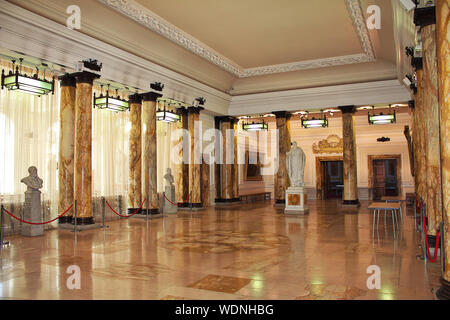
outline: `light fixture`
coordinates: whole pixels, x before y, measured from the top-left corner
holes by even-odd
[[[416,7],[416,1],[412,0],[400,0],[401,5],[403,6],[405,10],[410,11]]]
[[[395,109],[393,113],[389,112],[388,114],[384,114],[381,112],[377,116],[374,112],[373,114],[368,113],[368,118],[369,124],[373,125],[378,124],[391,124],[396,123],[396,114]],[[390,104],[389,109],[391,109],[391,105]],[[374,106],[373,109],[375,109]]]
[[[180,120],[180,115],[176,113],[167,110],[166,108],[167,100],[162,99],[157,102],[161,103],[162,102],[164,106],[162,110],[158,108],[156,115],[158,121],[166,122],[168,123],[172,123],[176,122]],[[169,101],[168,105],[170,108],[171,103]]]
[[[194,100],[193,105],[195,107],[204,106],[205,102],[206,104],[206,99],[202,97],[198,97]]]
[[[322,127],[323,128],[328,127],[328,120],[322,109],[322,118],[317,119],[314,117],[311,119],[310,119],[306,117],[305,119],[301,119],[301,126],[304,128],[318,128]]]
[[[35,95],[40,96],[45,95],[51,92],[54,93],[54,78],[52,82],[45,80],[45,68],[44,71],[44,75],[42,81],[38,75],[39,70],[36,66],[36,73],[32,77],[22,74],[22,66],[23,58],[20,58],[20,71],[19,66],[15,66],[15,60],[12,60],[13,66],[13,70],[10,71],[8,75],[5,74],[5,70],[2,70],[1,88],[3,89],[5,87],[12,91],[17,91]]]
[[[261,116],[261,121],[259,122],[252,121],[251,123],[248,121],[242,125],[244,131],[251,132],[263,131],[267,131],[268,129],[268,123],[264,121],[264,116]],[[250,117],[247,118],[250,119]]]
[[[108,88],[106,92],[106,95],[103,95],[103,85],[101,85],[101,95],[97,97],[95,93],[94,94],[94,107],[101,109],[106,109],[117,112],[125,111],[129,109],[129,102],[121,98],[118,94],[118,89],[116,89],[116,96],[110,96],[109,93],[109,85],[108,83]]]

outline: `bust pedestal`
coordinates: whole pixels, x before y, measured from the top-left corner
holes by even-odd
[[[176,203],[175,200],[175,186],[166,186],[165,189],[165,196],[168,198],[166,199],[164,199],[164,208],[163,212],[169,214],[176,214],[177,212],[178,207],[177,205],[173,205],[171,202]],[[170,203],[167,199],[169,199],[171,201]]]
[[[33,190],[31,191],[26,191],[25,194],[24,219],[25,220],[31,222],[38,223],[42,223],[41,216],[41,192],[38,190]],[[44,225],[31,225],[26,223],[22,223],[21,234],[24,236],[40,236],[44,234]]]
[[[307,204],[307,195],[304,190],[304,187],[289,187],[286,191],[286,197],[285,214],[309,214],[309,208]]]

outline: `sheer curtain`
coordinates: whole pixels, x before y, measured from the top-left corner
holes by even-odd
[[[4,202],[14,201],[22,199],[27,186],[19,181],[28,174],[28,166],[37,166],[38,174],[43,180],[42,196],[44,200],[49,200],[53,208],[57,208],[57,171],[59,132],[59,86],[55,82],[55,93],[40,97],[24,93],[4,89],[0,91],[0,148],[1,152],[0,157],[0,195]],[[1,67],[9,73],[11,63],[1,62]],[[21,72],[31,75],[36,72],[29,68],[23,68]],[[45,79],[49,80],[54,76],[47,72]]]
[[[157,124],[157,184],[157,188],[158,192],[164,192],[164,175],[166,174],[167,168],[172,168],[172,175],[174,175],[174,167],[171,161],[171,153],[172,145],[171,138],[172,130],[175,130],[174,124],[158,121]]]

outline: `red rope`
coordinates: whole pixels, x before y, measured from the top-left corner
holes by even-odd
[[[436,239],[436,245],[434,254],[434,258],[431,258],[431,254],[430,254],[428,241],[426,224],[425,220],[425,216],[423,216],[423,222],[426,245],[427,253],[429,259],[431,263],[433,263],[437,260],[437,256],[439,245],[440,236],[440,232],[437,232]]]
[[[126,215],[122,215],[116,212],[110,205],[106,200],[106,203],[111,210],[117,215],[121,217],[128,218],[135,215],[136,214],[141,210],[146,200],[145,198],[141,205],[133,214],[125,216]]]
[[[58,216],[54,219],[46,222],[38,223],[29,222],[21,219],[17,217],[4,208],[4,210],[7,214],[16,219],[20,221],[21,222],[33,225],[40,225],[47,224],[53,222],[59,218],[65,215],[73,206],[73,204],[71,204],[68,209],[65,210],[62,214]]]
[[[164,198],[168,201],[173,205],[179,206],[178,205],[178,204],[173,202],[167,198],[165,194],[164,193]],[[188,193],[188,196],[185,201],[182,202],[181,204],[182,204],[186,203],[189,199],[190,195]]]

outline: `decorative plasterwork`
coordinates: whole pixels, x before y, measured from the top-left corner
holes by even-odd
[[[343,139],[341,138],[337,135],[329,135],[326,139],[319,141],[318,144],[316,143],[313,144],[312,149],[314,154],[332,154],[336,153],[338,154],[343,152]]]
[[[369,62],[376,61],[375,53],[371,42],[363,13],[361,7],[360,0],[345,0],[349,13],[362,46],[364,53],[320,59],[311,60],[282,64],[265,66],[245,69],[217,52],[205,44],[191,36],[154,13],[133,0],[98,0],[107,6],[112,8],[132,19],[142,24],[151,30],[155,32],[214,64],[240,78],[287,72],[310,69]]]

